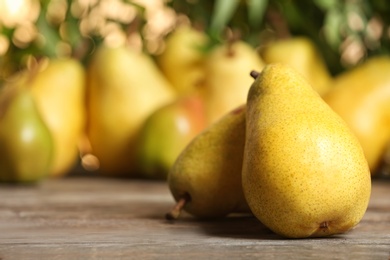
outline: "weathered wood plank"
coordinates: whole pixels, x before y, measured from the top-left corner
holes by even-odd
[[[121,180],[90,178],[74,178],[47,181],[36,187],[20,186],[0,186],[0,259],[111,259],[115,258],[134,259],[217,259],[225,258],[236,259],[266,258],[289,259],[390,259],[390,182],[374,180],[372,196],[368,210],[361,223],[351,232],[330,238],[293,240],[280,238],[272,233],[253,217],[247,216],[233,216],[217,221],[198,221],[185,213],[180,220],[173,223],[165,221],[164,215],[174,204],[166,183],[135,180]]]

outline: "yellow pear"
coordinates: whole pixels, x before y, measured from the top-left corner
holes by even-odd
[[[85,130],[86,115],[85,108],[85,72],[84,68],[77,60],[70,58],[64,58],[62,59],[53,59],[42,65],[39,72],[34,76],[30,84],[30,89],[38,108],[52,135],[54,146],[54,154],[50,176],[61,176],[68,173],[76,164],[79,156],[78,149],[78,145]]]
[[[343,73],[335,78],[332,90],[323,97],[326,102],[344,119],[360,141],[371,170],[372,174],[375,174],[387,147],[390,141],[390,57],[386,56],[371,58],[359,66]]]
[[[246,119],[246,138],[242,176],[242,185],[247,202],[253,213],[260,221],[277,234],[292,238],[319,237],[346,232],[358,224],[366,211],[370,197],[371,185],[371,175],[360,144],[346,124],[321,98],[298,72],[282,64],[266,65],[261,74],[251,73],[257,78],[251,87],[248,96]]]
[[[145,54],[123,46],[114,48],[101,46],[95,54],[88,69],[88,119],[87,134],[91,144],[92,152],[100,161],[101,173],[112,176],[133,175],[135,164],[135,143],[138,137],[141,126],[149,115],[159,107],[168,103],[176,97],[174,91],[151,58]]]
[[[193,139],[181,153],[177,159],[168,175],[168,184],[173,196],[177,202],[177,206],[166,216],[169,218],[177,218],[182,208],[189,213],[200,218],[213,218],[222,217],[234,212],[249,212],[248,207],[243,194],[241,182],[241,174],[245,136],[245,105],[235,109],[207,128]]]
[[[320,95],[324,95],[331,87],[332,78],[325,62],[318,49],[310,39],[302,36],[303,37],[296,37],[277,40],[266,45],[261,48],[260,54],[265,63],[269,64],[272,63],[283,63],[290,66],[303,75],[311,85]]]
[[[207,42],[207,38],[204,32],[199,31],[193,28],[189,25],[182,25],[178,27],[167,37],[165,49],[162,54],[161,54],[155,58],[161,70],[177,92],[181,95],[191,92],[203,84],[205,74],[203,62],[205,55],[201,48]]]
[[[263,63],[256,53],[255,49],[243,41],[239,41],[232,43],[228,43],[215,47],[208,55],[205,63],[206,75],[205,85],[203,91],[206,107],[206,114],[211,124],[234,108],[245,103],[248,91],[253,79],[248,75],[248,71],[255,70],[260,70],[264,67]]]

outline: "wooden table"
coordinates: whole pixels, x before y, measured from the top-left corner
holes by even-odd
[[[77,177],[69,177],[61,179],[45,181],[37,186],[0,186],[0,259],[124,259],[390,259],[390,182],[382,180],[373,181],[373,190],[369,208],[360,224],[349,233],[328,238],[314,239],[284,239],[275,235],[254,218],[247,216],[235,216],[213,221],[200,221],[184,213],[181,219],[173,223],[166,221],[163,216],[174,204],[166,183],[149,181]]]

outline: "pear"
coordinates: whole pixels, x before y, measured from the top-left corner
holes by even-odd
[[[203,99],[198,95],[194,93],[193,94],[181,97],[166,105],[158,109],[149,116],[142,127],[138,143],[138,157],[137,161],[139,166],[138,170],[142,176],[154,179],[166,179],[169,171],[180,153],[196,135],[206,127]]]
[[[88,116],[87,133],[92,149],[92,153],[100,160],[100,173],[109,176],[134,176],[135,172],[136,143],[141,127],[149,115],[160,107],[172,101],[176,96],[172,87],[159,70],[151,58],[144,53],[122,46],[113,48],[102,45],[94,55],[88,68],[87,101],[87,110]]]
[[[241,174],[245,137],[245,106],[243,105],[223,117],[196,136],[178,157],[168,175],[168,182],[170,190],[177,203],[173,210],[167,216],[168,219],[174,219],[178,217],[182,209],[196,217],[203,218],[216,218],[225,216],[230,213],[237,212],[249,212],[249,210],[243,194],[241,182]]]
[[[203,90],[206,106],[206,113],[210,124],[216,121],[236,107],[245,103],[249,88],[253,80],[248,74],[248,71],[255,70],[261,70],[264,65],[262,61],[258,56],[254,48],[242,41],[235,41],[237,42],[223,44],[216,47],[208,54],[205,64],[206,73],[205,84]]]
[[[52,166],[50,172],[50,176],[55,177],[62,176],[69,173],[77,163],[79,156],[78,145],[85,131],[86,118],[85,103],[85,94],[86,88],[85,79],[86,77],[84,68],[77,60],[70,58],[56,58],[42,64],[39,72],[33,78],[30,84],[30,89],[38,108],[52,135],[54,146],[54,154]]]
[[[367,209],[371,188],[371,175],[361,145],[346,124],[322,99],[319,95],[298,72],[285,65],[279,64],[272,64],[266,66],[260,74],[252,72],[252,75],[257,78],[251,87],[248,96],[246,118],[247,128],[242,176],[242,185],[247,202],[253,213],[260,221],[277,234],[291,238],[318,237],[346,232],[358,224]]]
[[[332,77],[321,54],[314,43],[310,39],[303,36],[297,37],[284,39],[280,39],[270,43],[260,48],[260,54],[265,63],[269,64],[272,63],[283,63],[291,67],[303,75],[312,87],[322,96],[332,87]]]
[[[179,95],[185,95],[199,88],[203,83],[205,75],[204,63],[205,53],[202,48],[207,42],[207,37],[204,32],[195,29],[189,25],[180,25],[167,37],[164,52],[156,57],[157,64],[163,73],[170,82]]]
[[[50,170],[53,154],[53,144],[51,134],[39,112],[31,93],[26,88],[15,85],[3,89],[0,95],[0,182],[9,182],[26,183],[37,182],[48,176]]]
[[[390,56],[379,56],[371,58],[364,63],[337,76],[334,81],[333,88],[323,97],[329,106],[344,119],[360,141],[371,170],[372,174],[376,173],[387,146],[390,142]]]

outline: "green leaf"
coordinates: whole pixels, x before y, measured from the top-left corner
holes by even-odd
[[[340,31],[341,27],[344,25],[344,21],[342,13],[337,9],[331,9],[327,14],[325,18],[324,25],[324,34],[326,39],[329,44],[333,49],[337,49],[342,40],[341,38]]]
[[[4,35],[5,36],[6,36],[10,41],[15,30],[14,28],[1,27],[0,25],[0,34]]]
[[[320,8],[324,10],[330,10],[336,8],[339,3],[339,1],[337,0],[313,0],[314,4],[318,6]]]
[[[212,16],[211,25],[210,27],[213,32],[219,34],[217,33],[223,32],[222,31],[231,19],[233,17],[234,13],[237,9],[238,3],[239,5],[240,0],[216,0],[214,6],[214,8]]]
[[[254,27],[257,27],[262,23],[266,9],[268,5],[268,0],[248,0],[248,16],[250,25]]]
[[[45,15],[42,11],[39,16],[36,24],[39,31],[43,36],[45,39],[45,45],[44,45],[42,50],[41,50],[43,55],[45,55],[49,57],[56,57],[57,53],[56,49],[57,45],[60,41],[61,40],[58,29],[52,27],[45,18]]]
[[[66,13],[65,25],[66,31],[66,39],[62,39],[66,41],[71,45],[72,49],[76,46],[81,42],[83,37],[81,34],[79,25],[80,21],[80,20],[72,15],[70,6],[72,5],[71,0],[68,0],[68,9]]]

